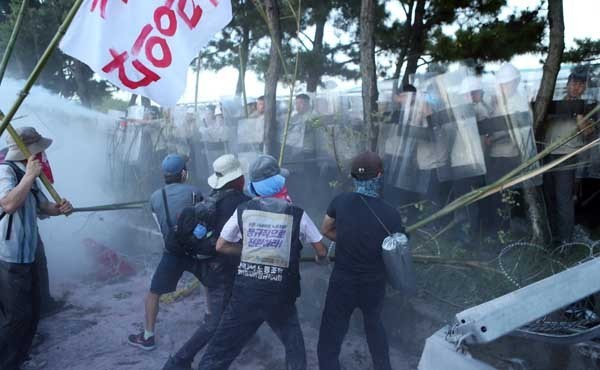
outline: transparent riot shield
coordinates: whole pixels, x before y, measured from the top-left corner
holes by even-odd
[[[242,118],[237,121],[237,143],[236,147],[239,160],[245,173],[248,173],[249,167],[258,156],[264,152],[264,116],[255,118]]]
[[[430,119],[431,109],[425,94],[421,93],[405,92],[398,97],[398,110],[397,114],[398,122],[380,125],[380,137],[378,143],[378,151],[383,157],[385,168],[385,174],[388,184],[404,190],[420,193],[427,193],[431,177],[439,165],[439,158],[437,157],[435,135]]]
[[[525,161],[536,155],[537,151],[533,129],[533,116],[526,91],[520,88],[520,79],[516,77],[508,81],[493,79],[484,82],[485,86],[492,86],[490,90],[486,91],[486,95],[491,96],[491,111],[489,117],[478,122],[479,132],[483,138],[487,161],[486,183],[493,183],[514,169]],[[520,184],[519,186],[533,186],[541,183],[541,175]],[[539,166],[535,163],[525,170],[531,170]]]
[[[428,119],[434,133],[434,148],[438,155],[437,173],[439,181],[445,181],[456,180],[480,176],[486,173],[486,167],[478,128],[476,111],[470,94],[464,94],[462,90],[463,81],[468,77],[463,68],[457,71],[445,73],[430,80],[431,84],[430,91],[435,91],[438,97],[434,104],[430,104],[431,114]]]
[[[219,157],[230,152],[230,139],[231,137],[230,128],[227,124],[223,112],[223,110],[220,105],[209,105],[202,111],[201,124],[199,128],[199,132],[203,146],[204,153],[206,160],[206,165],[210,172],[210,170],[214,161]]]

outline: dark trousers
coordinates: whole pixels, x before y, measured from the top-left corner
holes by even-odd
[[[497,193],[487,198],[483,204],[487,212],[483,215],[486,232],[495,233],[500,230],[510,230],[510,222],[511,206],[502,200],[502,193]],[[485,177],[486,186],[497,181],[512,170],[516,168],[521,162],[520,157],[495,157],[487,156],[486,161],[487,173]]]
[[[47,262],[44,245],[40,237],[38,236],[39,243],[37,248],[35,257],[39,282],[41,299],[41,308],[42,312],[48,310],[54,302],[54,299],[52,298],[50,293],[49,278]]]
[[[38,324],[40,316],[40,290],[37,263],[29,264],[16,264],[0,261],[0,370],[18,370],[21,364],[27,359]]]
[[[480,208],[480,201],[464,207],[462,207],[455,211],[454,215],[454,219],[458,224],[459,226],[464,224],[467,221],[469,225],[469,237],[474,241],[479,240],[481,227]],[[484,184],[484,179],[481,175],[477,177],[473,177],[456,180],[453,185],[453,198],[456,199],[476,189],[481,188]]]
[[[375,370],[390,370],[389,347],[386,332],[381,319],[386,284],[385,277],[379,276],[368,276],[352,275],[348,273],[334,270],[330,280],[320,330],[318,344],[318,357],[320,370],[340,370],[339,356],[343,340],[348,330],[351,316],[356,308],[361,309],[363,316],[365,333]]]
[[[231,297],[231,283],[227,282],[218,286],[208,288],[207,300],[208,312],[205,316],[203,324],[196,330],[192,336],[175,355],[175,360],[178,365],[185,367],[190,366],[196,355],[210,340],[216,331],[224,311]]]
[[[224,313],[218,328],[212,339],[209,343],[197,370],[226,370],[235,359],[263,322],[267,322],[285,347],[286,357],[286,370],[306,370],[306,356],[304,342],[296,308],[294,303],[283,303],[249,292],[241,296],[234,293]]]
[[[544,173],[544,193],[547,204],[547,210],[549,218],[553,241],[557,243],[570,241],[574,230],[575,210],[573,196],[574,194],[576,170],[573,168],[564,170],[560,168]],[[547,161],[552,161],[562,157],[559,155],[548,155]],[[561,166],[568,166],[573,165],[574,161],[567,161]]]

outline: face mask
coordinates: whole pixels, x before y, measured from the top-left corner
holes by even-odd
[[[35,155],[35,159],[39,161],[40,162],[42,167],[42,171],[48,179],[53,185],[54,181],[52,170],[50,164],[46,155],[44,151]]]

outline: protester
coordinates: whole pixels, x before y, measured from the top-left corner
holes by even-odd
[[[330,280],[319,334],[318,349],[319,369],[324,370],[340,370],[339,356],[343,340],[348,330],[351,315],[357,307],[362,311],[365,331],[375,370],[390,370],[389,347],[385,330],[380,317],[385,296],[386,284],[385,268],[382,255],[382,242],[389,235],[383,225],[392,233],[404,231],[399,213],[390,205],[381,199],[383,184],[383,163],[379,156],[372,152],[365,152],[358,155],[352,160],[351,171],[355,188],[354,192],[341,194],[332,201],[323,222],[322,231],[325,236],[336,243],[336,261]]]
[[[17,128],[17,132],[31,153],[31,157],[26,159],[11,136],[8,140],[9,149],[4,162],[0,167],[0,229],[5,230],[0,245],[0,369],[4,370],[35,369],[42,365],[28,357],[40,317],[41,303],[40,271],[39,260],[41,240],[39,236],[37,217],[65,215],[72,212],[70,201],[64,200],[59,204],[51,203],[42,192],[37,178],[41,173],[50,174],[50,168],[44,152],[51,144],[53,140],[43,137],[32,127]]]
[[[130,335],[127,343],[144,350],[153,350],[155,346],[155,325],[159,309],[159,300],[161,295],[175,291],[178,283],[185,270],[193,274],[203,283],[205,279],[206,267],[204,263],[186,255],[176,255],[165,249],[159,264],[154,274],[149,291],[145,299],[145,322],[144,331],[138,334]],[[176,224],[177,217],[184,208],[192,206],[202,200],[201,192],[196,186],[185,184],[187,176],[186,162],[182,156],[175,154],[168,154],[162,162],[162,169],[166,185],[162,188],[157,190],[151,195],[150,204],[152,212],[159,225],[166,243],[172,225]]]
[[[239,258],[222,255],[214,257],[218,265],[211,269],[216,285],[207,289],[207,311],[203,323],[175,356],[169,359],[163,370],[176,370],[191,369],[191,364],[195,356],[208,342],[216,330],[224,310],[229,301]],[[215,225],[213,232],[219,235],[225,224],[240,204],[251,199],[243,194],[244,178],[240,163],[234,156],[229,154],[219,157],[213,164],[214,173],[208,180],[208,184],[213,190],[209,197],[216,200]]]
[[[286,171],[280,169],[275,158],[267,155],[260,155],[250,168],[250,190],[257,197],[239,206],[224,226],[217,244],[217,251],[230,255],[242,255],[234,284],[232,296],[219,325],[199,364],[199,370],[226,370],[264,321],[268,322],[285,347],[287,370],[306,370],[306,357],[303,337],[298,318],[295,302],[300,293],[300,256],[302,241],[311,243],[317,254],[316,261],[327,262],[327,251],[321,242],[322,237],[315,225],[302,209],[292,204],[285,185]]]
[[[586,89],[587,77],[586,73],[574,72],[569,75],[567,85],[567,93],[563,99],[564,103],[558,111],[547,115],[548,126],[546,130],[545,141],[547,145],[565,138],[578,130],[583,130],[583,135],[578,136],[569,142],[555,149],[546,158],[546,162],[551,162],[563,156],[572,153],[584,145],[585,138],[593,134],[593,130],[586,129],[587,122],[583,121],[584,107],[582,97]],[[574,203],[576,172],[576,156],[554,170],[544,173],[544,192],[549,211],[549,217],[553,243],[557,245],[571,242],[575,223],[575,207]]]

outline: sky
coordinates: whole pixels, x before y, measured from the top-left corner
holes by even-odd
[[[585,38],[600,39],[600,29],[597,25],[600,6],[600,0],[563,0],[565,23],[565,39],[567,49],[574,45],[573,40],[577,38]],[[237,80],[237,72],[232,66],[216,72],[212,71],[201,71],[199,79],[199,101],[215,100],[223,96],[232,96],[235,92],[235,88]],[[264,90],[264,85],[251,70],[247,72],[246,79],[246,88],[248,97],[256,97],[262,95]],[[514,58],[512,62],[518,69],[541,68],[540,60],[544,57],[540,55],[522,55]],[[188,81],[185,93],[179,103],[194,103],[195,73],[190,70],[188,74]],[[534,0],[509,0],[509,6],[502,15],[510,14],[513,9],[520,9],[536,7],[539,2]],[[360,81],[343,81],[335,79],[338,88],[343,89],[350,88],[358,85]],[[329,24],[326,33],[326,41],[334,39],[340,36]],[[390,6],[390,11],[401,17],[401,8]],[[118,94],[123,98],[130,94]]]

